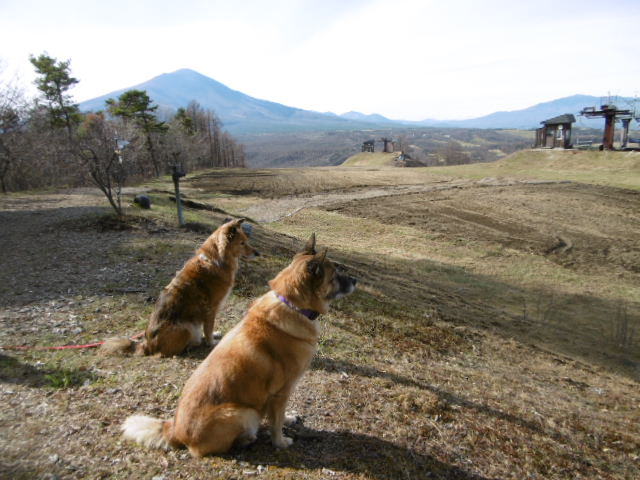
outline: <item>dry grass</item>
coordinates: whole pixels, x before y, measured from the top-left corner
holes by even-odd
[[[347,167],[361,166],[368,167],[393,166],[395,161],[398,157],[398,153],[370,152],[362,152],[350,157],[343,162],[342,166]]]
[[[331,205],[305,209],[273,223],[256,226],[254,242],[265,255],[241,268],[236,287],[216,325],[225,332],[241,317],[249,302],[267,289],[266,281],[282,268],[309,233],[316,230],[319,242],[361,279],[358,292],[342,300],[321,320],[323,331],[316,358],[295,392],[291,406],[304,420],[288,430],[296,441],[289,450],[274,451],[264,431],[254,446],[218,457],[193,460],[183,451],[151,452],[119,438],[121,420],[134,412],[169,418],[186,378],[206,354],[202,349],[183,357],[159,361],[147,358],[102,358],[92,350],[59,351],[4,351],[0,356],[0,429],[0,476],[7,478],[220,478],[397,479],[401,478],[628,479],[640,476],[640,411],[638,338],[625,345],[614,343],[615,334],[638,332],[638,272],[624,266],[639,253],[633,242],[639,222],[628,193],[557,186],[480,187],[465,180],[445,181],[427,171],[342,169],[212,172],[184,182],[187,195],[237,213],[275,201],[317,199],[323,190],[338,195]],[[175,228],[173,207],[164,193],[152,193],[152,211],[131,211],[130,229],[98,231],[105,224],[101,198],[92,193],[77,196],[54,194],[14,196],[0,200],[0,221],[9,226],[0,238],[0,247],[15,254],[1,261],[0,344],[53,344],[96,341],[113,334],[134,334],[143,327],[155,296],[205,235]],[[606,266],[593,250],[576,241],[570,262],[536,244],[554,224],[595,238],[608,228],[623,250]],[[357,199],[353,194],[421,182],[448,189],[384,197]],[[565,217],[541,209],[538,196],[565,199]],[[216,227],[225,215],[189,210],[189,220]],[[572,202],[584,209],[609,208],[589,224]],[[515,231],[528,221],[538,235],[517,235]],[[492,222],[493,230],[472,227],[470,220]],[[154,182],[150,189],[167,190],[167,179]],[[495,232],[508,222],[513,228],[503,237]]]

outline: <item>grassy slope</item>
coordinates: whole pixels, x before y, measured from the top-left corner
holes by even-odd
[[[437,175],[479,179],[490,177],[508,177],[516,179],[531,179],[556,181],[560,180],[614,186],[625,188],[640,189],[638,178],[640,170],[640,152],[604,152],[581,150],[562,151],[558,150],[526,150],[517,152],[497,161],[489,163],[482,163],[460,166],[417,168],[411,169],[412,174],[418,177]],[[391,166],[388,156],[394,154],[373,153],[361,153],[349,158],[342,166],[375,167]]]
[[[484,178],[489,176],[510,177],[521,179],[563,180],[594,184],[608,185],[626,188],[640,189],[640,152],[615,152],[536,150],[517,152],[498,161],[486,164],[474,164],[465,166],[447,167],[435,167],[428,170],[434,175],[453,175],[476,179]]]
[[[317,231],[320,244],[359,276],[362,285],[356,294],[338,302],[332,312],[322,319],[323,333],[316,359],[294,395],[292,407],[305,417],[305,424],[290,431],[297,441],[288,451],[273,451],[264,436],[250,449],[220,457],[192,461],[181,450],[158,454],[119,440],[119,424],[126,415],[136,412],[169,417],[184,382],[204,353],[156,362],[148,358],[104,359],[91,352],[13,352],[1,358],[0,367],[10,405],[3,406],[3,427],[13,442],[3,445],[5,462],[0,469],[15,478],[29,478],[51,472],[62,478],[148,478],[160,474],[170,478],[239,478],[266,466],[262,478],[332,478],[365,479],[428,478],[637,478],[640,444],[638,379],[630,376],[631,370],[579,358],[567,352],[542,350],[537,340],[546,319],[541,317],[516,336],[517,319],[507,297],[532,282],[544,283],[551,276],[560,285],[580,293],[582,279],[577,274],[544,262],[532,269],[533,257],[502,249],[447,242],[411,228],[310,208],[276,223],[256,227],[254,242],[266,255],[242,269],[237,286],[217,324],[225,332],[240,318],[251,299],[265,291],[267,280],[284,265],[309,232]],[[148,272],[147,292],[117,293],[130,284],[117,278],[106,293],[98,287],[68,299],[85,326],[84,332],[58,341],[84,342],[140,329],[150,308],[146,298],[155,294],[204,235],[176,230],[172,225],[173,208],[162,193],[153,193],[154,210],[134,214],[152,220],[152,231],[133,230],[115,247],[90,255],[101,267],[115,265]],[[215,204],[235,213],[266,198],[395,183],[437,182],[443,177],[484,178],[490,176],[545,179],[557,175],[551,166],[561,158],[541,159],[548,152],[525,152],[493,164],[431,169],[382,169],[370,172],[319,170],[268,172],[215,172],[214,176],[192,176],[183,187],[190,196]],[[559,178],[640,188],[637,160],[630,159],[623,170],[619,158],[586,157],[582,165]],[[187,219],[215,226],[225,216],[189,211]],[[14,342],[49,343],[57,340],[31,331]],[[71,289],[81,289],[94,270],[84,266],[85,273]],[[153,182],[152,189],[168,190],[171,184],[165,179]],[[554,307],[543,301],[542,310]]]
[[[365,166],[369,167],[392,166],[398,154],[391,153],[373,152],[362,152],[350,157],[343,162],[341,166],[349,167],[358,166],[360,167]]]

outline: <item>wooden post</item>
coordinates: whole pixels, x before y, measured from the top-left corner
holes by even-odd
[[[605,150],[613,150],[614,136],[615,123],[616,109],[607,106],[603,106],[602,109],[604,112],[605,120],[605,124],[603,138],[602,148]]]
[[[174,185],[178,219],[180,226],[184,226],[184,220],[182,210],[182,205],[180,195],[179,186],[179,182],[180,178],[185,176],[185,173],[181,170],[177,164],[172,164],[172,177]]]

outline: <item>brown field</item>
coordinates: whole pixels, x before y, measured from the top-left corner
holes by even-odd
[[[102,358],[93,350],[0,350],[0,478],[173,478],[408,479],[628,479],[640,477],[640,177],[636,157],[607,157],[585,159],[598,167],[561,175],[550,164],[564,158],[547,159],[537,167],[528,156],[488,164],[483,178],[481,165],[442,169],[341,168],[215,171],[189,175],[183,185],[188,197],[258,221],[253,242],[266,255],[242,266],[234,291],[216,326],[225,333],[312,231],[317,233],[318,243],[360,278],[359,291],[337,303],[331,313],[321,318],[323,333],[316,359],[296,390],[291,407],[304,421],[288,429],[295,442],[289,450],[274,451],[264,431],[255,445],[218,457],[193,460],[185,451],[153,452],[120,439],[120,422],[133,412],[170,417],[186,378],[206,354],[203,349],[175,359]],[[94,342],[115,334],[134,334],[144,328],[156,295],[206,235],[174,226],[173,205],[167,199],[170,181],[163,179],[139,188],[149,190],[155,207],[150,211],[130,210],[126,222],[112,220],[100,195],[92,190],[3,196],[0,205],[0,345],[56,345]],[[188,209],[187,220],[215,227],[225,215]]]

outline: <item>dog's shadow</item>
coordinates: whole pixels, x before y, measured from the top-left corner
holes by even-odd
[[[205,359],[211,352],[214,349],[209,345],[203,343],[197,346],[191,346],[186,349],[180,356],[181,357],[201,361]]]
[[[294,438],[294,444],[286,450],[278,450],[273,447],[266,432],[261,431],[257,442],[247,448],[230,452],[229,457],[253,466],[274,467],[305,470],[318,470],[324,472],[328,478],[338,472],[361,474],[377,480],[395,480],[401,478],[417,479],[422,478],[439,479],[486,480],[486,478],[466,471],[458,467],[444,463],[435,458],[375,437],[344,431],[323,431],[315,430],[299,424],[285,428],[285,434]]]

